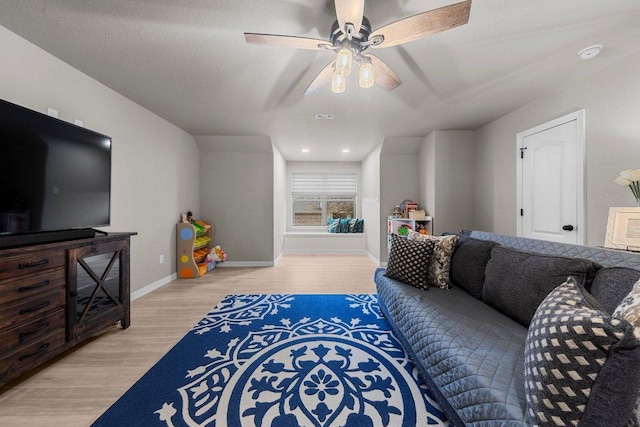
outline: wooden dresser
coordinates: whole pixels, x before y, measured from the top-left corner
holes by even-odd
[[[124,329],[130,325],[130,237],[136,233],[110,233],[86,239],[26,246],[0,250],[0,384],[4,384],[50,359],[87,338],[110,327],[119,322]]]

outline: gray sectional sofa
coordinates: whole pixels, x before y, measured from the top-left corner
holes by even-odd
[[[492,426],[562,425],[565,413],[578,412],[579,425],[605,426],[637,425],[637,404],[640,387],[640,345],[632,325],[623,324],[611,316],[640,278],[640,254],[506,236],[473,230],[462,233],[451,258],[449,290],[432,287],[420,289],[386,276],[385,269],[378,269],[374,276],[380,306],[397,336],[411,356],[453,425]],[[584,317],[589,322],[604,320],[613,332],[614,344],[589,338],[569,338],[545,337],[545,333],[582,331]],[[587,374],[584,379],[590,386],[582,386],[575,378],[584,366],[592,363],[597,366],[597,374]],[[572,316],[556,316],[557,310],[567,310],[567,303]],[[557,380],[546,382],[535,376],[553,375]],[[572,347],[587,347],[574,355]]]

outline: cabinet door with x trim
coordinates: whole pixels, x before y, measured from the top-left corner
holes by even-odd
[[[86,246],[75,249],[69,251],[68,279],[69,289],[67,300],[67,331],[69,340],[81,339],[94,333],[96,329],[102,329],[104,324],[112,318],[114,324],[120,321],[123,328],[128,327],[130,322],[126,308],[129,304],[129,287],[127,281],[129,276],[127,258],[128,245],[123,240],[107,244]]]

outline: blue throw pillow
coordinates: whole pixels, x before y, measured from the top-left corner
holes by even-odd
[[[349,218],[339,219],[339,228],[338,232],[341,233],[349,233],[350,218],[349,220]]]
[[[340,221],[339,219],[331,219],[329,220],[328,231],[330,233],[337,233]]]

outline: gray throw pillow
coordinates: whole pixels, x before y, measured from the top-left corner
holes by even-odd
[[[597,301],[575,280],[569,278],[566,282],[555,289],[547,296],[537,310],[529,328],[525,349],[525,374],[526,420],[531,425],[625,426],[632,420],[640,383],[640,343],[634,335],[633,328],[627,321],[613,317],[599,309]]]
[[[466,236],[460,235],[454,251],[451,257],[450,279],[452,284],[462,289],[478,299],[481,299],[483,285],[485,278],[485,268],[491,256],[493,248],[500,245],[495,242],[476,239]]]
[[[392,244],[385,275],[393,279],[399,280],[415,287],[426,290],[428,281],[427,277],[429,262],[434,250],[436,242],[432,241],[421,242],[415,241],[410,241],[395,234],[392,234]]]
[[[556,287],[562,284],[571,275],[583,286],[593,278],[596,266],[590,261],[581,259],[532,253],[504,247],[495,247],[492,252],[491,258],[487,264],[485,281],[482,290],[482,301],[525,326],[528,326],[537,308],[547,295]]]
[[[617,307],[632,289],[637,281],[640,280],[640,270],[623,267],[608,267],[598,270],[592,284],[590,291],[599,303],[602,308],[609,313],[612,314]]]

